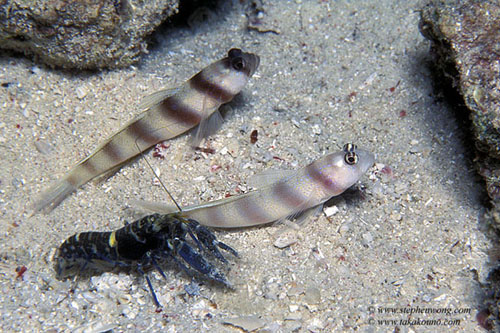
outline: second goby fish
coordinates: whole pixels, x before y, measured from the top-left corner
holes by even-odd
[[[329,154],[296,171],[287,171],[278,179],[271,181],[264,179],[266,185],[258,189],[245,194],[193,206],[183,207],[181,213],[187,217],[196,220],[203,225],[212,227],[229,228],[247,227],[264,224],[284,219],[295,214],[320,205],[332,197],[342,193],[358,181],[374,163],[374,155],[370,152],[358,149],[352,144],[346,144],[342,151]],[[148,209],[164,213],[174,211],[173,207],[166,207],[153,204],[143,203]]]
[[[203,121],[202,125],[209,123],[204,121],[224,103],[231,101],[235,95],[241,91],[258,67],[261,58],[254,54],[243,52],[239,49],[231,49],[226,57],[209,65],[178,88],[174,90],[163,90],[148,96],[143,108],[144,112],[127,124],[102,144],[92,153],[81,161],[53,186],[43,193],[33,206],[34,213],[46,208],[50,211],[75,190],[92,179],[120,166],[130,159],[143,151],[160,142],[177,136],[189,130]]]

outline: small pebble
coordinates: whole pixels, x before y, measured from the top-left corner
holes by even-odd
[[[78,302],[74,301],[73,301],[70,303],[72,308],[76,309],[74,310],[79,310],[80,307],[79,306]]]
[[[414,146],[409,149],[410,153],[415,154],[420,153],[424,150],[423,146],[419,145],[418,146]]]
[[[362,235],[362,239],[363,238],[365,244],[368,245],[373,242],[373,237],[371,233],[369,232],[367,232]]]
[[[265,325],[265,321],[254,315],[250,315],[252,316],[244,316],[231,318],[223,320],[223,324],[226,324],[241,328],[242,329],[247,332],[250,332],[258,329],[264,326]]]
[[[33,66],[32,68],[31,66],[31,71],[33,74],[37,74],[37,75],[41,73],[41,69],[39,67],[35,66]]]
[[[287,292],[287,295],[290,297],[297,296],[304,293],[305,291],[303,286],[301,285],[291,285],[293,286],[289,288]]]
[[[302,326],[302,324],[298,321],[291,321],[290,323],[292,324],[288,325],[287,326],[287,332],[295,332],[300,330]]]
[[[312,126],[312,132],[316,135],[320,135],[322,133],[321,128],[318,124],[316,124]]]
[[[280,324],[275,322],[260,330],[259,329],[259,333],[273,333],[280,332],[281,326]]]
[[[401,221],[402,219],[402,215],[398,212],[394,212],[390,214],[391,219],[392,219],[396,221]]]
[[[203,318],[201,317],[205,317],[209,312],[209,310],[205,301],[204,300],[200,300],[200,301],[193,305],[193,310],[192,312],[193,316]]]
[[[339,212],[339,208],[338,207],[334,205],[335,206],[326,207],[325,205],[323,212],[324,210],[325,215],[328,217],[332,216],[338,213]]]
[[[79,99],[83,99],[88,93],[87,89],[85,87],[81,86],[76,89],[76,94]]]
[[[339,234],[343,235],[347,234],[348,230],[349,232],[350,227],[349,223],[345,223],[343,224],[339,227],[339,231],[338,229]]]
[[[315,287],[309,287],[306,289],[304,301],[309,305],[316,304],[320,303],[321,299],[321,294],[319,289]]]
[[[318,332],[324,329],[325,327],[324,323],[318,318],[314,318],[308,322],[307,329],[312,332]]]
[[[289,232],[289,233],[282,235],[275,240],[273,244],[276,248],[282,249],[294,244],[298,241],[298,239],[295,232]]]
[[[298,305],[291,305],[289,306],[290,312],[291,312],[294,312],[289,314],[283,319],[287,320],[291,320],[300,321],[302,318],[302,314],[299,312],[295,312],[299,309]],[[293,311],[292,311],[292,307],[293,307]]]
[[[137,312],[132,310],[130,307],[131,306],[123,306],[121,310],[121,313],[127,318],[132,320],[136,318],[137,314]]]
[[[11,182],[13,186],[17,189],[18,188],[25,183],[24,182],[24,181],[19,179],[15,177],[14,177]]]
[[[53,150],[51,145],[50,144],[43,140],[36,140],[34,143],[36,150],[42,154],[47,155],[51,153],[52,151]]]
[[[267,291],[264,295],[265,298],[274,300],[278,299],[278,295],[280,287],[278,283],[269,283],[267,286]]]

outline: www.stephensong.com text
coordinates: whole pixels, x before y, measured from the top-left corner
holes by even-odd
[[[394,326],[459,326],[464,318],[463,315],[471,315],[471,308],[455,308],[444,307],[440,308],[424,307],[375,307],[371,306],[367,309],[371,316],[369,320],[369,325]],[[379,317],[384,317],[388,315],[399,315],[405,318],[376,318]],[[463,318],[448,318],[453,316],[459,316]],[[426,318],[422,318],[418,315],[424,315]]]

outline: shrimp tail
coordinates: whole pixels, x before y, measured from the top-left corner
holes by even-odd
[[[31,215],[39,212],[46,209],[46,212],[50,212],[56,207],[67,197],[78,188],[72,184],[66,179],[63,178],[50,188],[46,191],[41,194],[31,207],[32,211]]]

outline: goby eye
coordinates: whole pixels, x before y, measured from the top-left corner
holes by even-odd
[[[354,165],[358,163],[358,158],[357,154],[353,151],[348,151],[344,156],[344,158],[345,162],[349,165]]]

